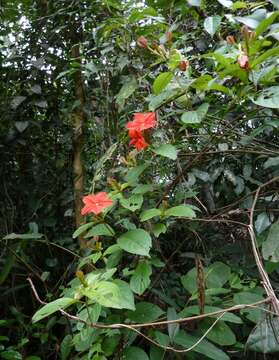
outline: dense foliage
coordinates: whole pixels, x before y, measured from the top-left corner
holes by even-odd
[[[0,7],[3,20],[0,25],[1,89],[0,155],[1,221],[0,289],[1,293],[0,359],[73,359],[90,360],[121,359],[132,360],[187,359],[277,359],[279,351],[279,308],[276,296],[279,268],[278,221],[279,147],[278,137],[279,117],[278,56],[279,1],[186,0],[182,1],[148,0],[144,2],[111,0],[100,1],[84,0],[3,0]],[[228,313],[222,309],[237,307]]]

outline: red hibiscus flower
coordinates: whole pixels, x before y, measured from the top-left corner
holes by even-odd
[[[82,209],[80,214],[85,215],[92,212],[93,213],[97,215],[103,211],[105,209],[113,204],[113,202],[108,196],[106,192],[100,192],[94,195],[92,194],[83,197],[83,202],[85,205]]]
[[[240,68],[244,69],[248,69],[249,67],[249,59],[247,55],[243,54],[242,54],[239,56],[237,61],[240,67]]]
[[[156,116],[155,112],[149,112],[147,113],[135,113],[134,116],[133,121],[129,122],[126,124],[126,128],[129,130],[134,130],[139,132],[150,128],[154,128],[156,125]]]
[[[148,144],[145,140],[141,132],[136,130],[129,130],[128,134],[131,139],[130,141],[130,145],[134,145],[138,151],[139,150],[146,148],[147,146],[148,148]]]

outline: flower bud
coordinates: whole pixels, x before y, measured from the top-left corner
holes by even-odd
[[[165,32],[167,33],[165,34],[167,42],[172,42],[173,37],[173,33],[168,31],[169,32]]]
[[[182,71],[186,71],[188,69],[189,65],[189,61],[187,60],[184,60],[180,61],[179,65],[179,69]]]
[[[235,40],[234,36],[230,35],[226,37],[226,40],[228,44],[232,45],[236,43]]]
[[[249,69],[249,59],[247,55],[245,54],[241,54],[238,58],[238,60],[237,61],[240,67],[240,68],[245,69]]]
[[[148,47],[148,43],[146,38],[144,36],[140,36],[137,40],[137,43],[139,47],[146,48]]]

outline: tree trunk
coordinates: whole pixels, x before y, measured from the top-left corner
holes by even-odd
[[[83,220],[81,213],[83,192],[84,190],[84,170],[82,158],[82,152],[84,140],[84,134],[83,130],[86,116],[84,111],[85,95],[83,79],[81,70],[77,69],[74,75],[74,81],[75,99],[78,105],[73,112],[73,130],[74,134],[73,141],[73,163],[74,185],[75,216],[75,224],[77,228],[82,224]],[[81,63],[80,52],[81,31],[78,30],[77,26],[74,26],[72,36],[73,45],[71,51],[71,55],[75,60],[77,62]],[[80,246],[84,249],[85,243],[83,237],[79,237]]]

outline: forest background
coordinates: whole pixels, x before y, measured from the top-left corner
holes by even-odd
[[[279,182],[279,95],[278,76],[279,4],[277,0],[264,1],[198,0],[95,1],[91,0],[2,0],[0,6],[0,73],[0,180],[1,242],[0,265],[0,358],[8,360],[73,359],[87,360],[123,359],[130,360],[191,359],[277,359],[279,350],[278,300],[279,244],[278,198]]]

